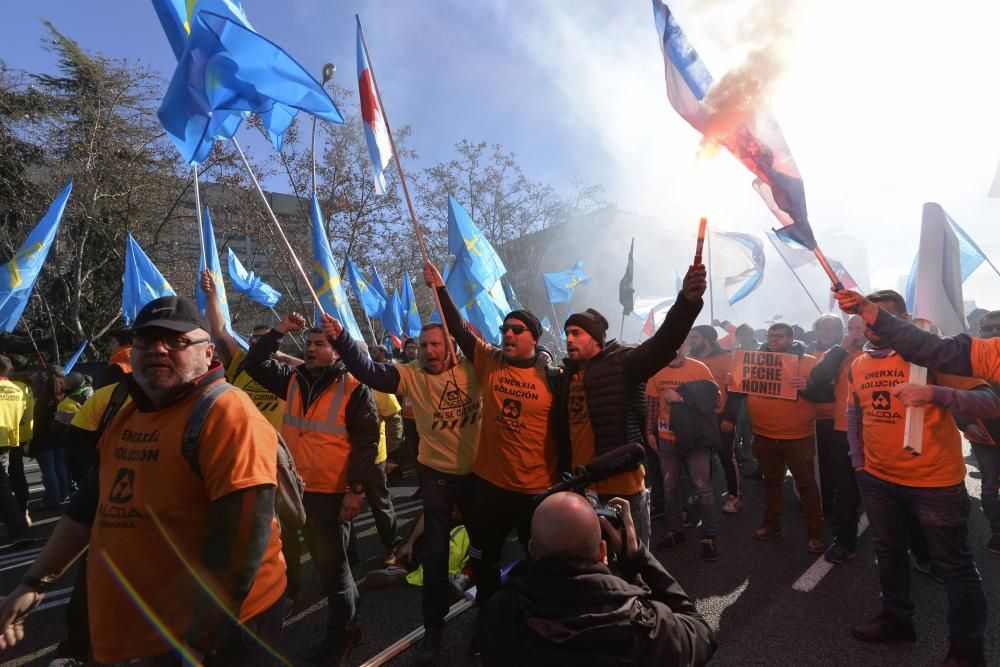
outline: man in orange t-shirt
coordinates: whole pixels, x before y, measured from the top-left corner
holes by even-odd
[[[801,353],[801,345],[793,340],[792,327],[783,323],[774,323],[767,331],[766,351],[782,353],[799,353],[798,376],[790,378],[790,385],[800,392],[795,400],[756,395],[747,395],[747,405],[754,435],[752,448],[763,475],[765,496],[765,512],[762,524],[753,534],[755,540],[770,540],[781,535],[781,516],[784,504],[783,490],[786,467],[791,472],[805,509],[807,524],[807,550],[811,553],[822,553],[825,549],[823,538],[823,518],[820,496],[814,469],[816,452],[815,439],[815,407],[803,392],[807,387],[809,374],[816,362],[814,357]]]
[[[871,642],[913,641],[917,638],[912,620],[914,606],[909,596],[909,526],[918,522],[927,541],[931,570],[944,580],[949,605],[950,647],[946,664],[985,665],[983,646],[987,610],[985,593],[968,540],[969,499],[964,483],[966,473],[960,434],[951,413],[972,419],[988,419],[1000,416],[1000,399],[984,381],[929,373],[928,385],[909,384],[911,366],[866,323],[865,334],[871,345],[850,365],[848,431],[853,450],[862,452],[856,477],[875,536],[880,579],[882,611],[876,618],[853,627],[852,634],[859,640]],[[924,407],[921,453],[915,454],[904,447],[907,407]],[[905,300],[895,291],[885,290],[868,295],[867,300],[898,318],[907,319]]]
[[[483,409],[482,428],[473,472],[476,477],[476,499],[472,533],[473,546],[483,553],[476,566],[477,602],[482,606],[500,586],[499,563],[503,546],[511,530],[516,529],[520,541],[525,548],[529,539],[534,496],[556,483],[556,448],[551,423],[553,400],[545,368],[537,368],[535,347],[543,329],[539,321],[530,311],[516,310],[506,314],[501,330],[504,344],[497,349],[471,332],[436,269],[429,262],[425,267],[425,279],[429,287],[437,290],[444,318],[450,332],[466,357],[471,360],[482,388]]]
[[[150,302],[137,316],[133,326],[130,390],[132,403],[122,408],[98,442],[101,455],[47,543],[17,589],[0,604],[0,650],[21,637],[23,619],[88,545],[91,556],[88,574],[91,632],[95,661],[102,664],[148,658],[164,665],[170,659],[221,664],[266,664],[280,638],[285,571],[275,510],[277,436],[246,394],[233,388],[219,397],[203,421],[194,461],[182,451],[181,444],[192,409],[206,388],[225,382],[222,366],[213,362],[207,322],[193,302],[182,297],[163,297]]]

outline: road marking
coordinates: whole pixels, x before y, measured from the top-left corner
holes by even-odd
[[[33,557],[38,555],[42,549],[42,547],[36,547],[38,548],[19,550],[15,553],[8,554],[0,557],[0,566],[4,566],[16,561],[21,560],[27,557]]]
[[[811,592],[834,566],[834,564],[829,562],[821,555],[813,565],[793,584],[792,589],[803,592]],[[866,514],[862,514],[859,520],[858,531],[859,537],[868,528],[869,522]]]
[[[376,667],[382,665],[417,643],[423,636],[425,632],[424,626],[420,626],[361,665],[361,667]],[[452,604],[449,612],[444,619],[446,623],[474,606],[476,601],[466,598]]]

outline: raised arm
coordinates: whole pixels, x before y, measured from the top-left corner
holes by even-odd
[[[201,290],[206,294],[206,302],[205,313],[209,323],[212,336],[224,364],[227,368],[239,350],[239,346],[226,327],[224,318],[218,298],[215,282],[209,270],[202,270],[200,281]]]
[[[432,264],[427,261],[424,268],[425,283],[436,291],[441,305],[442,317],[448,328],[450,334],[455,340],[466,357],[470,360],[474,360],[476,337],[468,327],[457,306],[454,302],[440,274]]]
[[[362,383],[378,391],[385,393],[394,394],[398,393],[400,382],[399,370],[392,364],[375,362],[354,340],[338,320],[328,314],[321,319],[320,325],[332,346],[337,352],[350,373]]]
[[[305,324],[305,319],[300,314],[292,312],[288,315],[273,329],[259,338],[250,348],[244,362],[244,368],[250,376],[269,391],[281,398],[286,398],[289,383],[295,373],[295,369],[290,365],[273,358],[273,354],[278,351],[282,337],[287,332],[301,330]]]

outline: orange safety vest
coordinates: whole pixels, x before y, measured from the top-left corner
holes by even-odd
[[[307,410],[303,409],[303,401],[297,378],[291,380],[286,398],[286,407],[282,422],[282,433],[297,469],[305,484],[305,492],[328,493],[346,493],[348,485],[348,458],[351,450],[346,423],[346,407],[352,394],[359,384],[358,380],[349,374],[345,374],[311,403]]]
[[[119,365],[126,374],[131,373],[130,356],[131,350],[131,346],[127,346],[120,349],[109,358],[109,365]]]

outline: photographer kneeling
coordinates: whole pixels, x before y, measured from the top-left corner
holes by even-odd
[[[661,665],[703,665],[716,650],[714,633],[684,591],[645,547],[639,547],[627,500],[616,498],[609,503],[620,510],[624,529],[616,530],[606,518],[599,518],[586,498],[576,493],[564,492],[547,497],[534,511],[528,548],[531,560],[523,562],[511,572],[508,581],[479,614],[478,635],[483,665],[537,664],[554,665],[656,664]],[[620,556],[621,576],[613,575],[606,564],[609,547]]]

